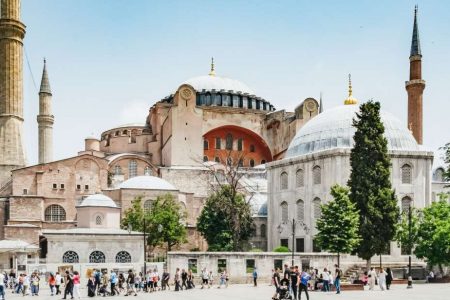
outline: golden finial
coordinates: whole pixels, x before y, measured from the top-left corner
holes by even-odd
[[[211,69],[209,74],[210,76],[214,76],[216,75],[215,70],[214,59],[215,58],[211,57]]]
[[[353,105],[358,103],[358,100],[352,96],[352,89],[351,74],[349,74],[349,81],[348,96],[346,100],[345,98],[344,104],[347,105]]]

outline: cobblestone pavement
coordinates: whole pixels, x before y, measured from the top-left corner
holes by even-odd
[[[353,291],[343,292],[339,295],[334,293],[310,292],[310,300],[333,299],[358,300],[395,300],[401,299],[404,300],[450,300],[450,284],[415,284],[413,289],[406,289],[406,285],[393,285],[390,291],[381,291],[377,289],[374,291]],[[199,288],[192,290],[176,292],[172,291],[163,291],[149,294],[147,293],[138,293],[137,297],[131,296],[127,297],[123,296],[107,297],[105,299],[137,299],[173,300],[177,299],[190,300],[208,299],[219,300],[270,300],[275,289],[265,284],[255,288],[250,285],[232,285],[227,288],[218,289],[214,288],[203,290]],[[49,288],[42,288],[39,296],[30,297],[13,294],[8,289],[6,295],[6,300],[21,299],[27,299],[58,300],[63,297],[57,296],[50,296]],[[87,298],[87,289],[81,289],[82,299],[104,299],[101,297]],[[303,294],[301,299],[307,299]]]

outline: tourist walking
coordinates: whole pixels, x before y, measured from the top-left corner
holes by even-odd
[[[338,265],[336,263],[335,268],[336,268],[335,273],[335,278],[334,283],[336,290],[336,294],[340,294],[341,290],[340,288],[340,284],[342,273],[342,272]]]
[[[117,292],[118,296],[120,294],[118,290],[117,289],[118,278],[116,272],[115,274],[114,270],[111,270],[110,277],[110,284],[111,294],[112,296],[116,295]]]
[[[50,273],[49,277],[48,282],[50,288],[51,296],[55,295],[56,278],[53,273]]]
[[[388,267],[386,270],[387,275],[386,276],[386,289],[389,290],[393,279],[393,274],[390,268]]]
[[[67,299],[67,295],[69,294],[71,295],[71,299],[74,299],[73,294],[73,278],[69,271],[67,270],[65,273],[65,286],[64,295],[63,299]]]
[[[133,270],[129,269],[131,270],[128,270],[128,276],[126,280],[127,287],[127,291],[125,295],[126,296],[128,296],[130,294],[134,293],[134,296],[137,296],[137,293],[135,287],[135,276]]]
[[[330,285],[329,287],[330,279],[330,275],[327,269],[328,268],[324,268],[324,269],[321,275],[322,275],[323,285],[322,290],[326,292],[329,292],[330,290]]]
[[[256,266],[253,271],[253,277],[254,287],[257,287],[257,284],[258,274]]]
[[[101,286],[101,275],[102,275],[99,269],[95,269],[94,274],[94,287],[97,294],[99,295],[99,291]]]
[[[183,290],[183,288],[188,289],[187,282],[188,273],[184,270],[186,269],[182,269],[181,274],[182,285],[181,286],[181,290]]]
[[[290,275],[290,279],[291,289],[293,297],[293,300],[297,300],[298,295],[296,294],[298,293],[299,277],[298,266],[294,266],[296,267],[292,267],[292,270]]]
[[[88,292],[88,297],[94,297],[96,294],[96,287],[95,272],[92,277],[91,275],[88,280],[87,286]]]
[[[275,293],[273,297],[272,298],[273,300],[278,299],[279,290],[280,284],[280,278],[279,269],[274,270],[276,271],[272,270],[272,276],[271,281],[275,287]]]
[[[78,272],[79,271],[74,271],[73,274],[73,297],[77,299],[79,299],[81,298],[80,289],[80,276]]]
[[[4,274],[2,273],[0,273],[0,298],[1,300],[5,300],[5,280],[6,278]]]
[[[99,292],[99,294],[103,294],[103,297],[105,297],[108,292],[107,293],[107,288],[110,282],[110,278],[108,276],[107,272],[105,271],[104,270],[101,279],[101,286]]]
[[[386,287],[386,279],[387,273],[383,270],[385,269],[381,268],[379,273],[378,276],[378,283],[381,290],[384,291]]]
[[[60,287],[62,283],[63,285],[63,279],[59,272],[56,272],[55,279],[55,295],[57,295],[61,294],[61,292]]]
[[[202,284],[201,289],[203,289],[205,285],[208,285],[208,273],[206,269],[207,268],[204,268],[201,273],[202,279]]]
[[[39,290],[39,283],[40,279],[37,273],[35,272],[33,273],[32,274],[30,279],[31,287],[31,295],[34,296],[38,296]]]
[[[162,275],[161,286],[162,284],[162,290],[166,290],[166,287],[169,291],[170,289],[169,282],[170,278],[170,274],[168,273],[166,269],[165,269]]]
[[[305,271],[303,271],[300,276],[300,281],[298,293],[298,299],[302,300],[301,299],[302,290],[303,292],[304,290],[307,300],[309,300],[308,287],[308,282],[311,278],[311,276]]]
[[[30,276],[25,273],[24,272],[23,287],[23,292],[22,292],[24,296],[27,295],[28,295],[28,291],[30,288]]]
[[[369,272],[368,274],[369,290],[373,290],[376,282],[376,278],[377,276],[376,272],[373,267],[372,267]]]
[[[192,289],[195,288],[194,280],[194,276],[191,269],[188,270],[187,283],[188,289]]]
[[[175,287],[175,291],[179,291],[180,289],[180,279],[181,281],[180,269],[178,268],[177,267],[176,272],[174,278]]]

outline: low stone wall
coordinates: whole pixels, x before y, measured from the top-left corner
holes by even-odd
[[[291,265],[291,261],[292,257],[290,253],[258,252],[169,252],[167,258],[167,266],[170,274],[174,274],[177,268],[188,270],[192,269],[197,278],[201,274],[201,270],[205,268],[213,273],[216,278],[221,269],[226,269],[231,283],[250,283],[252,279],[253,266],[257,268],[258,275],[261,282],[270,282],[272,274],[272,270],[276,267],[282,268],[285,264]],[[302,268],[316,268],[323,270],[324,267],[331,268],[337,263],[337,255],[328,253],[296,253],[294,257],[294,264]]]

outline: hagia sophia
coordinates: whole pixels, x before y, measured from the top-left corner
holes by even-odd
[[[104,130],[100,137],[89,136],[85,140],[85,146],[76,156],[54,161],[52,155],[53,140],[52,131],[58,120],[52,113],[52,93],[49,70],[44,60],[39,96],[38,130],[39,142],[39,164],[26,166],[23,141],[23,45],[25,26],[20,19],[20,0],[2,1],[0,24],[0,217],[0,266],[13,268],[12,256],[15,251],[1,252],[2,247],[28,253],[28,259],[53,257],[54,263],[93,262],[113,263],[123,260],[133,264],[142,261],[136,257],[134,234],[119,228],[120,219],[136,197],[141,197],[143,208],[148,209],[157,196],[171,193],[187,213],[188,243],[180,247],[184,250],[196,249],[207,250],[207,245],[196,229],[196,222],[206,198],[211,194],[215,178],[211,173],[220,173],[223,165],[236,165],[244,175],[239,183],[254,209],[255,231],[251,246],[269,251],[280,245],[294,244],[297,252],[321,251],[314,246],[315,220],[320,214],[320,205],[331,199],[330,188],[335,183],[345,184],[350,174],[349,156],[354,132],[352,121],[359,107],[349,82],[349,96],[341,106],[324,110],[321,99],[306,98],[291,112],[276,108],[245,84],[235,79],[221,77],[212,60],[208,74],[186,80],[167,96],[151,105],[146,119],[137,124],[127,124]],[[416,10],[410,57],[410,79],[406,82],[408,123],[404,125],[393,115],[383,111],[381,115],[385,127],[392,164],[392,182],[397,194],[400,207],[424,207],[437,199],[437,195],[444,190],[441,167],[433,170],[434,153],[422,146],[423,96],[425,85],[421,72],[421,53]],[[109,249],[105,242],[95,241],[97,235],[113,232],[117,236],[130,236],[129,241]],[[286,225],[293,217],[305,225],[296,232],[294,242]],[[64,243],[57,236],[75,235],[87,244]],[[401,257],[400,250],[393,244],[391,255]]]

